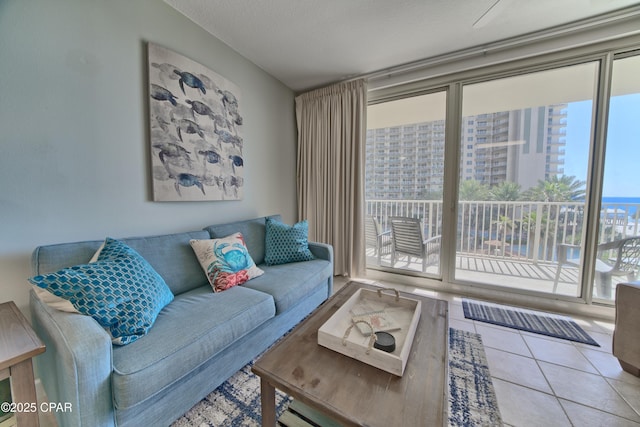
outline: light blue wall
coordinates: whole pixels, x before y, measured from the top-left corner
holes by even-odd
[[[295,125],[293,92],[160,0],[0,0],[0,302],[14,300],[23,311],[27,311],[31,253],[36,245],[60,242],[176,232],[201,228],[210,224],[282,212],[286,221],[295,220]],[[161,203],[151,202],[150,162],[147,102],[146,45],[149,41],[173,50],[204,65],[237,85],[242,93],[244,124],[245,189],[243,201]]]

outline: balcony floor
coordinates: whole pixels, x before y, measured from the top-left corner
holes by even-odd
[[[533,261],[519,258],[499,257],[487,255],[475,255],[458,253],[456,257],[456,280],[502,286],[509,288],[546,293],[556,295],[579,296],[579,269],[567,266],[563,267],[557,288],[554,292],[554,280],[558,265],[554,263],[534,263]],[[420,259],[403,256],[391,266],[391,254],[383,255],[379,261],[372,248],[367,248],[367,267],[374,267],[393,268],[401,271],[421,272],[422,264]],[[426,271],[427,275],[438,276],[438,270],[437,259],[431,259]],[[613,277],[613,288],[622,279]]]

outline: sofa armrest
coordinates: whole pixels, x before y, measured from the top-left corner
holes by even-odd
[[[331,273],[328,279],[327,284],[327,299],[333,294],[333,274],[334,269],[333,262],[333,248],[331,245],[317,242],[309,242],[308,245],[311,252],[316,258],[326,260],[330,262],[331,266]]]
[[[35,358],[37,374],[41,379],[49,401],[55,403],[70,404],[72,411],[56,412],[59,425],[70,426],[111,426],[115,425],[111,388],[112,358],[112,345],[110,336],[93,318],[79,314],[63,312],[49,307],[39,299],[31,289],[30,302],[33,327],[46,346],[46,351]]]
[[[333,249],[331,245],[317,242],[309,242],[308,244],[309,248],[312,253],[316,258],[323,259],[329,261],[333,264]]]
[[[640,309],[640,281],[628,283],[619,283],[616,287],[616,311],[615,328],[613,336],[613,353],[619,360],[625,370],[636,375],[640,375]]]

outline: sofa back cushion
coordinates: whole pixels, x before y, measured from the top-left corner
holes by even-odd
[[[254,262],[258,265],[264,263],[265,255],[265,243],[266,217],[257,218],[218,225],[210,225],[204,229],[210,234],[211,238],[220,238],[228,236],[238,232],[242,234],[249,253]],[[281,221],[281,215],[273,215],[268,217],[276,220]]]
[[[208,285],[207,280],[189,243],[190,239],[207,239],[209,235],[205,230],[181,233],[144,237],[125,238],[120,240],[140,254],[164,280],[173,294],[177,295],[200,286]],[[32,268],[35,275],[52,273],[67,267],[88,263],[103,242],[103,240],[71,243],[66,243],[41,246],[35,249],[32,256]]]

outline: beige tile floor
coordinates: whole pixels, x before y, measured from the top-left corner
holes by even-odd
[[[574,320],[602,346],[598,347],[562,340],[465,319],[462,307],[462,296],[385,283],[405,291],[447,300],[449,304],[449,327],[480,333],[482,337],[502,418],[505,425],[517,427],[538,426],[640,426],[640,379],[621,370],[616,358],[611,354],[612,323],[594,319],[572,316]],[[337,290],[347,282],[343,279],[336,279]]]

